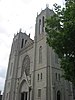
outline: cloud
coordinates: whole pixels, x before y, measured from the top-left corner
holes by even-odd
[[[1,77],[0,78],[0,89],[3,93],[4,87],[5,79]]]
[[[7,33],[4,27],[0,24],[0,34],[4,34]]]
[[[0,66],[0,77],[5,79],[6,75],[6,72],[7,68],[2,66]]]
[[[31,0],[21,0],[23,3],[28,4],[33,1]]]

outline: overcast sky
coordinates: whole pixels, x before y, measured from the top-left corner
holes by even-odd
[[[55,3],[57,3],[61,5],[65,4],[64,3],[64,0],[0,0],[0,90],[2,90],[3,92],[4,85],[6,74],[7,69],[8,65],[8,61],[11,47],[13,36],[14,38],[14,34],[16,34],[19,29],[22,28],[23,33],[25,30],[28,35],[30,33],[31,35],[32,40],[34,38],[35,28],[35,20],[37,15],[37,11],[39,14],[43,8],[44,9],[46,8],[46,4],[49,4],[49,8],[52,9],[53,7],[52,5]]]

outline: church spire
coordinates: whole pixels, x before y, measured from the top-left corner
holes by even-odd
[[[46,8],[49,8],[49,4],[46,4]]]

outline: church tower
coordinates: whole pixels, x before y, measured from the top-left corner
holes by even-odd
[[[44,100],[48,100],[49,97],[49,100],[51,100],[50,97],[51,99],[50,95],[51,97],[51,84],[50,80],[51,82],[50,67],[50,52],[48,55],[48,45],[46,43],[46,35],[47,35],[45,31],[45,22],[46,18],[53,15],[53,11],[51,10],[47,7],[45,8],[47,9],[40,11],[42,12],[38,15],[37,16],[36,20],[35,35],[35,44],[34,42],[35,46],[35,52],[34,59],[35,57],[34,62],[34,82],[32,83],[34,83],[33,87],[34,85],[33,91],[34,91],[33,93],[34,97],[33,95],[33,100],[37,100],[39,99]],[[49,49],[51,49],[50,47]]]
[[[14,37],[12,45],[10,54],[9,59],[8,67],[6,79],[5,84],[4,93],[3,100],[11,100],[9,99],[13,100],[14,99],[15,91],[16,78],[17,72],[17,68],[19,53],[18,55],[19,51],[19,44],[18,46],[19,42],[19,33],[16,34],[18,35],[14,35]],[[20,32],[21,32],[21,31],[20,30]]]
[[[7,74],[5,84],[4,91],[3,100],[28,100],[30,97],[31,83],[32,79],[31,81],[33,66],[33,51],[32,53],[33,49],[33,43],[34,43],[32,39],[30,39],[30,33],[28,36],[27,34],[22,32],[20,28],[19,34],[18,32],[15,36],[14,34],[14,36],[12,45],[9,59]]]
[[[47,18],[53,15],[54,13],[52,9],[51,11],[48,7],[48,5],[44,11],[43,9],[39,15],[38,14],[36,20],[35,35],[34,46],[35,50],[34,59],[34,66],[33,83],[33,99],[31,100],[72,100],[72,94],[71,87],[70,83],[66,81],[62,78],[61,77],[63,73],[62,69],[60,67],[59,60],[57,54],[55,53],[54,52],[51,47],[50,48],[46,42],[47,33],[45,31],[45,26],[46,26],[45,22],[46,18]]]
[[[50,48],[49,48],[46,42],[46,37],[47,35],[45,31],[45,21],[47,17],[52,16],[54,12],[48,8],[48,5],[44,11],[43,9],[39,15],[38,14],[36,20],[35,35],[35,44],[34,42],[35,46],[35,52],[34,59],[35,57],[34,61],[35,59],[34,64],[34,83],[33,81],[34,85],[34,90],[33,95],[34,93],[34,99],[32,100],[37,100],[37,98],[43,100],[52,100],[51,96],[52,94],[51,85],[52,87],[52,77],[51,73],[52,74],[50,66],[51,62],[50,60],[51,58],[51,52],[50,54],[51,50],[50,52],[48,51],[52,49]]]

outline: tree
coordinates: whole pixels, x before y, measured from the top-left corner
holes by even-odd
[[[57,5],[58,4],[54,4],[54,15],[46,19],[46,29],[45,29],[47,33],[47,42],[49,45],[50,46],[51,46],[58,55],[58,56],[61,60],[60,65],[61,63],[61,67],[64,71],[64,73],[63,77],[67,80],[71,82],[75,85],[75,0],[65,0],[65,6],[64,8],[60,8],[62,7]]]

